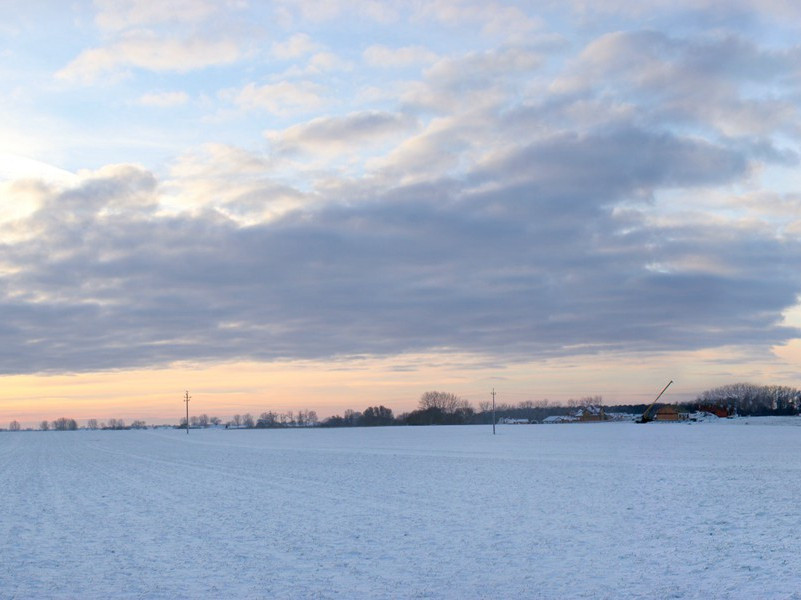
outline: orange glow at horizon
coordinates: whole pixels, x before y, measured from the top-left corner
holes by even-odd
[[[656,354],[646,356],[606,355],[554,358],[534,362],[499,364],[484,357],[446,354],[406,355],[383,358],[355,358],[330,361],[243,362],[216,364],[178,364],[167,368],[50,375],[10,375],[0,378],[0,427],[7,427],[11,419],[34,428],[42,419],[75,418],[81,426],[89,419],[145,420],[148,424],[176,424],[184,413],[183,394],[188,389],[191,395],[190,412],[228,419],[235,414],[251,413],[254,417],[265,411],[316,410],[320,418],[383,403],[397,414],[415,409],[421,393],[434,389],[457,393],[475,405],[489,398],[490,389],[496,388],[499,402],[514,404],[524,400],[561,402],[571,398],[600,395],[606,404],[641,403],[652,398],[669,379],[677,381],[671,389],[672,401],[690,400],[705,389],[726,383],[745,381],[796,386],[797,367],[801,359],[801,340],[795,340],[773,350],[773,355],[754,359],[735,348]]]

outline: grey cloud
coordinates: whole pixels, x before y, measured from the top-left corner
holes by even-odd
[[[354,354],[392,354],[441,348],[490,353],[512,360],[562,354],[579,344],[587,351],[606,349],[689,349],[736,343],[775,344],[798,332],[777,325],[780,311],[794,303],[801,282],[783,267],[799,258],[798,243],[780,241],[754,230],[745,241],[720,227],[660,229],[631,214],[621,220],[603,203],[620,190],[599,190],[595,200],[568,201],[565,195],[526,181],[477,194],[452,181],[386,190],[369,203],[293,212],[271,223],[243,228],[211,211],[194,217],[165,217],[147,208],[132,215],[109,211],[95,202],[103,185],[97,182],[52,200],[31,222],[43,235],[5,247],[4,254],[19,270],[2,278],[0,303],[5,319],[1,330],[5,372],[84,370],[166,364],[178,360],[325,358]],[[713,257],[724,266],[720,274],[677,267],[660,274],[647,268],[654,262],[680,265],[687,256]],[[125,203],[123,189],[134,199],[142,193],[141,176],[131,173],[105,183],[113,201]]]
[[[658,31],[632,31],[606,34],[589,44],[580,57],[554,82],[553,90],[568,97],[599,97],[637,107],[636,118],[662,124],[691,124],[702,129],[712,128],[726,135],[736,133],[766,135],[778,132],[798,134],[796,97],[798,90],[797,67],[800,49],[768,50],[734,34],[675,38]],[[771,93],[764,93],[769,85]]]
[[[375,111],[364,111],[349,114],[342,117],[329,117],[319,118],[290,128],[281,132],[270,132],[266,135],[272,142],[275,151],[284,153],[308,150],[331,148],[356,147],[384,139],[388,136],[410,130],[415,124],[415,120],[403,114]]]
[[[703,140],[627,128],[583,134],[560,133],[515,150],[482,166],[475,174],[478,179],[496,178],[500,173],[506,177],[526,181],[540,189],[545,196],[566,196],[577,200],[594,202],[616,200],[642,187],[655,188],[688,187],[726,183],[737,180],[747,173],[748,167],[747,155]]]

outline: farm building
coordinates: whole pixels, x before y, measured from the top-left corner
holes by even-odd
[[[701,405],[698,410],[700,411],[709,413],[721,418],[726,418],[730,416],[728,408],[723,406],[711,405]]]
[[[659,421],[681,421],[686,420],[690,417],[687,412],[679,409],[678,407],[671,405],[661,407],[657,411],[654,420]]]

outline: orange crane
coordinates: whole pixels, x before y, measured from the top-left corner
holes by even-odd
[[[653,420],[652,416],[648,413],[653,409],[657,402],[664,393],[673,382],[671,379],[666,386],[662,390],[652,403],[646,408],[639,420],[635,421],[638,423],[645,423],[649,422]]]

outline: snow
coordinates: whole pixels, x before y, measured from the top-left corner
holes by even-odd
[[[500,426],[494,437],[489,426],[304,430],[177,430],[0,433],[0,598],[801,598],[801,546],[797,505],[801,490],[801,428],[801,418],[670,424],[597,423],[560,426]]]

